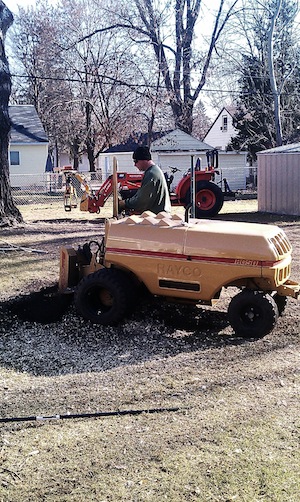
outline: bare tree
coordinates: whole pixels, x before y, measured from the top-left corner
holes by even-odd
[[[8,159],[9,145],[10,122],[8,110],[8,106],[11,89],[11,77],[10,73],[4,45],[6,32],[13,22],[13,16],[2,0],[0,0],[0,226],[9,225],[22,221],[22,217],[19,211],[14,204],[12,197],[11,188],[9,178],[9,163]]]
[[[141,39],[136,41],[140,43],[147,37],[152,47],[157,61],[159,71],[163,77],[165,87],[174,118],[175,126],[191,134],[193,125],[193,109],[206,82],[213,55],[223,30],[230,18],[234,13],[238,0],[233,1],[226,9],[224,0],[220,0],[218,9],[213,20],[211,33],[207,36],[208,42],[204,49],[205,37],[200,41],[203,46],[201,51],[195,49],[196,26],[201,10],[202,4],[201,0],[176,0],[165,3],[158,4],[153,0],[134,0],[138,15],[142,23],[142,27],[134,21],[134,16],[127,18],[129,31],[138,33]],[[126,20],[126,15],[123,11],[123,16]],[[172,31],[167,30],[171,25]]]
[[[276,0],[270,7],[270,22],[267,34],[268,35],[267,42],[268,64],[270,78],[270,82],[274,104],[274,116],[276,139],[276,145],[281,147],[283,140],[281,110],[281,95],[288,77],[287,75],[278,86],[278,83],[276,73],[274,51],[274,47],[276,32],[276,26],[281,10],[282,12],[283,4],[282,0]]]
[[[84,38],[93,37],[100,32],[116,30],[127,30],[129,36],[139,47],[151,44],[157,65],[157,69],[163,77],[164,87],[168,97],[168,103],[172,110],[175,126],[191,134],[193,122],[193,109],[207,80],[212,59],[222,33],[229,20],[235,13],[235,8],[239,0],[226,1],[220,0],[218,8],[214,16],[210,35],[205,34],[202,38],[203,50],[196,50],[196,26],[202,6],[202,0],[170,0],[166,2],[157,2],[153,0],[134,0],[131,6],[124,0],[123,5],[120,1],[118,11],[114,11],[111,6],[110,11],[114,16],[114,22],[87,34]],[[205,32],[207,27],[206,18],[203,14],[202,20],[205,20]]]
[[[35,104],[52,145],[69,152],[73,159],[74,167],[78,166],[82,154],[87,153],[91,171],[95,170],[95,161],[100,152],[114,142],[120,142],[134,130],[151,130],[154,126],[158,109],[166,109],[165,96],[161,91],[159,82],[160,76],[152,75],[149,69],[153,67],[153,56],[150,64],[146,49],[141,62],[133,49],[134,42],[123,33],[107,30],[98,30],[94,37],[85,36],[108,21],[110,17],[108,10],[103,11],[105,1],[99,4],[90,0],[63,0],[55,7],[49,6],[47,0],[41,0],[35,8],[21,9],[17,24],[13,41],[20,64],[24,66],[27,77],[27,91],[25,85],[20,96]]]
[[[13,61],[15,68],[15,73],[21,77],[14,77],[14,89],[13,96],[15,102],[30,103],[34,105],[46,131],[50,142],[49,150],[53,149],[57,153],[68,148],[70,144],[74,143],[73,138],[68,137],[76,131],[77,135],[81,128],[79,123],[82,119],[82,114],[74,112],[74,107],[70,106],[73,97],[71,85],[65,78],[65,69],[59,43],[64,30],[62,22],[56,7],[49,5],[48,0],[41,0],[36,7],[20,8],[15,20],[11,38],[14,55]]]
[[[126,37],[126,32],[105,28],[112,18],[111,12],[101,2],[101,10],[96,8],[97,2],[78,0],[71,2],[71,9],[69,0],[64,0],[65,15],[68,37],[65,48],[65,56],[77,81],[77,89],[75,93],[81,100],[86,119],[86,147],[90,162],[90,169],[94,170],[94,160],[105,147],[110,147],[115,141],[120,142],[137,129],[148,130],[150,137],[156,120],[158,109],[166,108],[165,101],[161,101],[166,96],[161,92],[160,83],[161,76],[151,70],[155,64],[154,57],[145,49],[136,54],[136,44],[130,37]]]
[[[91,0],[63,0],[54,8],[54,14],[46,9],[47,0],[41,0],[34,15],[29,10],[26,28],[30,44],[19,43],[20,57],[24,62],[24,50],[29,56],[26,68],[34,95],[39,97],[37,105],[48,134],[56,144],[63,143],[62,136],[76,159],[84,150],[88,154],[91,170],[95,169],[95,160],[101,151],[115,142],[119,142],[135,130],[148,130],[150,138],[153,130],[174,126],[191,133],[193,125],[193,111],[208,77],[213,55],[225,26],[234,13],[238,0],[220,0],[218,9],[212,16],[212,28],[206,46],[204,36],[200,46],[196,36],[199,32],[197,25],[202,6],[201,0],[171,0],[160,4],[152,0],[134,0],[132,6],[121,2],[112,7],[111,2]],[[71,121],[71,128],[63,127],[62,121],[70,113],[80,119],[78,123]],[[27,49],[31,43],[33,48],[30,55]],[[74,137],[67,135],[73,131],[77,132]],[[61,78],[65,78],[65,84],[60,84]],[[58,94],[54,89],[57,80]]]

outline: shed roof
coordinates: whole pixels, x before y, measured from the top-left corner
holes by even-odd
[[[202,151],[213,150],[213,147],[199,140],[179,129],[175,129],[164,136],[154,141],[151,146],[151,151],[162,152],[179,152]]]
[[[259,154],[278,153],[300,153],[300,143],[294,143],[292,144],[284,145],[277,147],[271,149],[265,150],[258,152]]]
[[[11,137],[10,142],[13,144],[22,144],[43,143],[48,142],[48,139],[40,119],[33,105],[11,105],[9,108],[9,115],[11,122]]]

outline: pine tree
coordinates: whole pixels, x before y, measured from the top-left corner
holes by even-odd
[[[256,153],[261,150],[270,148],[275,146],[275,132],[273,122],[272,99],[269,77],[263,61],[259,61],[258,58],[253,57],[243,56],[243,63],[244,73],[240,79],[241,90],[236,112],[234,116],[234,126],[239,132],[237,136],[232,139],[229,149],[239,150],[242,149],[247,149],[252,159],[256,159]]]
[[[276,6],[278,7],[278,0],[270,0],[263,15],[255,16],[253,29],[254,41],[250,54],[242,54],[242,70],[240,80],[240,91],[235,118],[235,126],[239,133],[231,142],[228,149],[247,149],[251,158],[255,160],[258,151],[274,147],[282,143],[287,143],[297,140],[299,133],[298,127],[300,115],[299,94],[300,73],[299,68],[299,52],[293,31],[296,8],[295,2],[290,0],[283,0],[273,33],[272,54],[270,54],[270,31]],[[276,97],[279,98],[279,115],[282,137],[278,137],[278,118],[275,105]],[[274,82],[272,78],[272,71],[275,78],[277,96],[274,92]]]

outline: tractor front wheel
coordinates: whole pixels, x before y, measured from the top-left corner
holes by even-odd
[[[128,281],[124,274],[120,271],[112,269],[102,269],[83,278],[78,285],[75,292],[74,300],[77,311],[86,319],[96,324],[109,325],[116,325],[125,315],[129,307],[128,294],[129,296],[128,285]]]
[[[272,331],[277,321],[279,314],[276,302],[271,295],[260,291],[248,290],[243,290],[232,299],[229,305],[228,312],[229,321],[236,335],[246,338],[260,338]]]
[[[196,186],[195,209],[195,218],[204,218],[212,216],[218,214],[222,207],[224,202],[224,197],[222,191],[219,186],[212,182],[208,181],[199,181]],[[186,202],[188,205],[191,201],[191,194],[190,189],[186,196]]]

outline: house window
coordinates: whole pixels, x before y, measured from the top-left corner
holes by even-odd
[[[20,156],[19,151],[10,151],[10,165],[20,165]]]
[[[227,116],[223,116],[222,119],[222,128],[221,128],[223,132],[226,131],[227,131],[228,127],[228,118]]]

